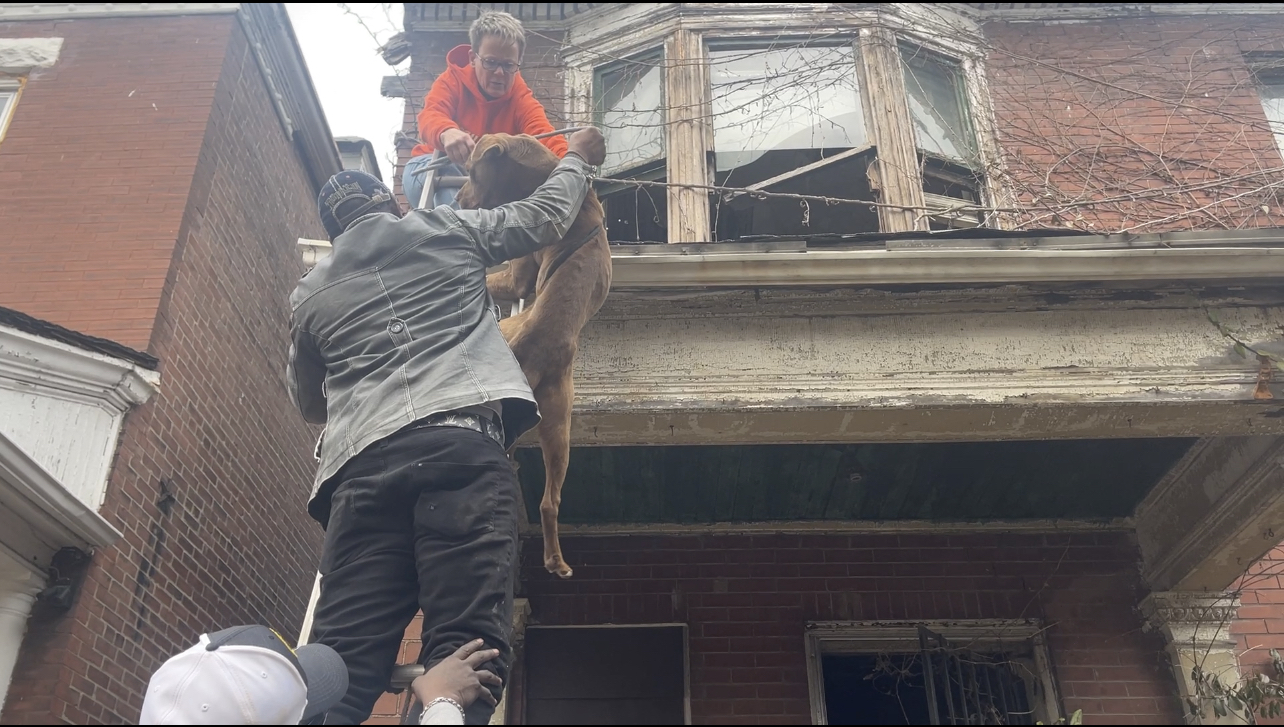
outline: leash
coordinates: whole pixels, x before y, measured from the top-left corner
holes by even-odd
[[[449,158],[443,155],[441,158],[432,160],[419,169],[412,172],[412,176],[419,176],[433,170],[442,168],[451,164]],[[556,130],[533,136],[534,139],[539,140],[555,136],[571,134],[589,128],[588,126],[576,126],[560,130]]]

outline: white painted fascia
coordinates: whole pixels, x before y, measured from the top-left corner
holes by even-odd
[[[114,414],[122,414],[134,406],[144,403],[158,390],[160,379],[159,373],[107,355],[83,350],[63,343],[0,325],[0,386],[35,388],[49,395],[77,401],[94,403]]]
[[[947,284],[1041,282],[1203,280],[1284,278],[1284,248],[1220,248],[1116,250],[817,250],[763,253],[747,252],[709,253],[631,251],[627,248],[612,250],[613,289],[641,288],[744,287],[850,286],[900,284]]]
[[[0,3],[0,21],[9,21],[143,16],[195,15],[226,14],[236,12],[240,7],[240,3],[61,3]]]
[[[54,554],[63,547],[74,547],[86,552],[112,544],[122,536],[119,531],[69,491],[54,477],[36,463],[20,448],[5,436],[0,433],[0,547],[41,577],[46,576]]]

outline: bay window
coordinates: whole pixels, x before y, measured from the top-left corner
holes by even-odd
[[[973,100],[981,96],[974,49],[955,38],[943,42],[893,23],[878,23],[882,10],[847,14],[830,24],[825,33],[790,35],[788,27],[733,27],[732,15],[757,12],[727,5],[687,23],[685,10],[655,10],[662,22],[647,26],[639,16],[632,34],[585,47],[571,85],[582,89],[581,113],[593,117],[606,133],[609,154],[596,188],[606,207],[609,236],[613,242],[658,242],[760,241],[976,226],[985,223],[979,209],[991,203],[986,184],[986,138],[973,114]]]

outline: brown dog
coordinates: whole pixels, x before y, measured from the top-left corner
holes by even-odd
[[[526,376],[542,415],[538,431],[546,472],[545,489],[540,508],[546,570],[563,578],[571,577],[573,571],[563,560],[556,525],[569,458],[571,413],[574,394],[572,372],[580,331],[606,300],[611,281],[612,270],[602,208],[594,191],[590,190],[573,225],[561,242],[511,262],[506,270],[487,277],[487,287],[494,300],[527,302],[523,311],[500,322],[500,329]],[[547,179],[559,160],[551,151],[531,137],[492,133],[478,140],[467,165],[469,179],[457,194],[462,208],[492,208],[530,196]]]

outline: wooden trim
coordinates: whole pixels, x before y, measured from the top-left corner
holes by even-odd
[[[708,184],[707,156],[704,152],[708,122],[705,113],[708,93],[702,82],[705,76],[705,54],[701,36],[679,27],[666,41],[665,104],[668,110],[666,148],[670,183],[702,186]],[[672,186],[667,188],[668,201],[667,220],[669,241],[708,242],[711,238],[709,219],[709,197],[705,190]]]
[[[745,190],[763,190],[769,187],[817,170],[838,162],[852,158],[873,151],[873,147],[867,144],[860,147],[850,149],[788,171],[765,180],[746,186]],[[731,195],[731,197],[743,195],[748,192],[738,192]]]
[[[897,34],[884,27],[867,27],[860,30],[859,53],[860,85],[867,110],[868,137],[878,150],[876,163],[872,167],[876,171],[879,201],[886,204],[901,205],[911,209],[879,207],[880,231],[885,232],[901,232],[927,229],[927,221],[916,210],[925,207],[921,176],[919,172],[916,144],[907,102]]]
[[[27,77],[13,77],[0,75],[0,90],[13,92],[13,97],[11,101],[3,111],[3,116],[0,116],[0,144],[4,141],[23,94],[27,81]]]

